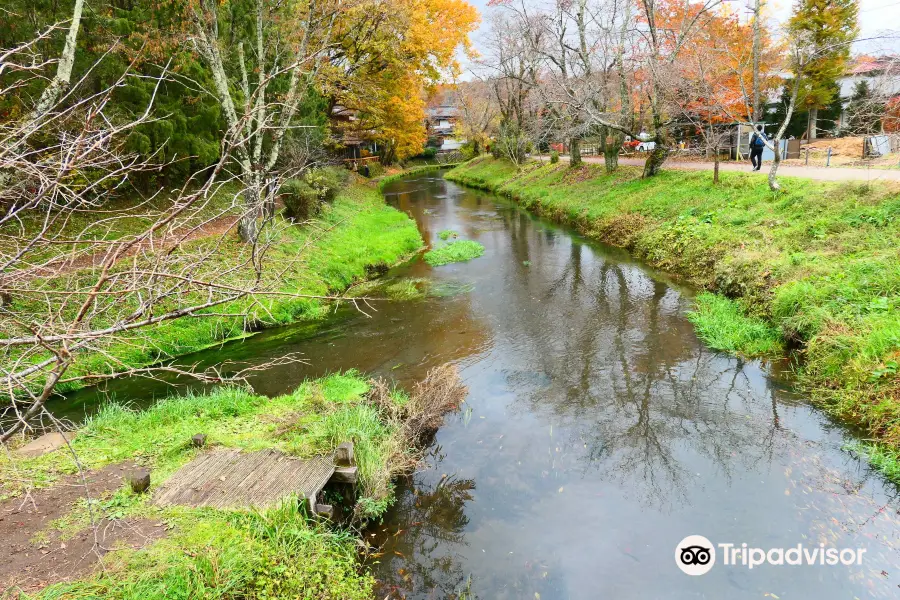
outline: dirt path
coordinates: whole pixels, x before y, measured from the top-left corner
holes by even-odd
[[[847,167],[813,167],[782,165],[778,171],[779,176],[798,177],[824,181],[900,181],[900,168],[892,170],[886,169],[855,168]],[[713,170],[713,162],[682,162],[670,160],[664,163],[663,169],[702,170]],[[747,162],[720,162],[720,171],[736,171],[751,172],[751,165]],[[633,166],[643,166],[645,161],[641,158],[619,157],[619,164]],[[603,164],[604,160],[602,156],[584,156],[582,161],[593,164]],[[766,178],[771,162],[763,164],[763,170],[756,175],[762,178]],[[568,156],[560,156],[564,160],[568,160]],[[549,160],[545,155],[542,160]]]
[[[98,521],[95,546],[95,532],[90,528],[66,535],[51,527],[52,522],[68,514],[79,501],[85,498],[85,492],[89,491],[91,498],[96,499],[123,486],[123,475],[135,465],[128,463],[120,463],[89,473],[86,479],[87,488],[78,476],[69,477],[50,488],[32,492],[30,496],[13,498],[0,502],[0,556],[4,557],[0,564],[0,597],[17,597],[19,591],[33,591],[49,584],[84,576],[95,568],[103,555],[112,548],[124,546],[138,548],[166,534],[161,523],[144,520],[126,520],[103,518]]]

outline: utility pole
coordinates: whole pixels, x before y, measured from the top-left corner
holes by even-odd
[[[752,67],[752,119],[754,123],[758,122],[761,118],[760,109],[760,95],[759,90],[760,84],[759,79],[761,44],[761,12],[763,4],[762,0],[754,0],[753,17]]]

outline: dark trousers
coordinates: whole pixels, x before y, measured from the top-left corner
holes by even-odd
[[[756,170],[760,170],[762,164],[762,160],[763,148],[758,148],[754,147],[750,149],[750,159],[755,171]]]

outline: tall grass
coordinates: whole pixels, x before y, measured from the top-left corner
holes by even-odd
[[[777,356],[784,352],[783,339],[779,330],[761,318],[747,315],[737,302],[711,293],[701,293],[695,300],[695,310],[688,314],[688,318],[694,325],[701,339],[712,348],[732,353],[753,356]]]

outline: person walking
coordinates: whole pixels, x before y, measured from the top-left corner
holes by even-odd
[[[750,159],[753,167],[753,171],[760,171],[762,164],[762,154],[768,140],[763,130],[763,126],[761,124],[756,126],[756,130],[751,137],[750,142]]]

